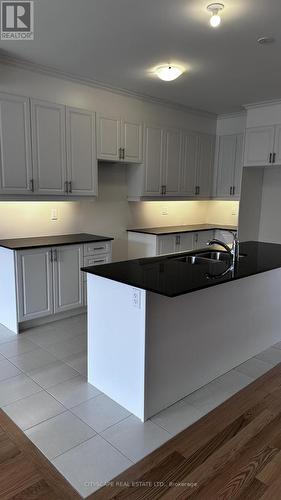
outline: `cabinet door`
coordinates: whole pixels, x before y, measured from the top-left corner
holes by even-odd
[[[203,248],[207,246],[207,242],[208,242],[214,238],[214,231],[210,230],[212,231],[198,231],[200,232],[196,233],[195,242],[196,248]]]
[[[219,230],[215,230],[215,238],[220,240],[227,244],[227,245],[232,246],[233,242],[233,238],[234,238],[233,234],[228,231]]]
[[[235,160],[234,179],[233,183],[234,191],[233,195],[238,198],[240,197],[241,191],[242,174],[243,170],[243,152],[244,138],[243,134],[238,134],[236,140],[236,151]]]
[[[161,127],[153,126],[147,126],[145,132],[145,176],[144,187],[145,193],[143,194],[154,196],[159,196],[161,195],[163,180],[163,172],[164,150],[164,131]]]
[[[106,117],[99,114],[98,121],[98,158],[110,161],[120,161],[121,134],[121,119],[114,117]]]
[[[1,144],[0,169],[0,192],[4,194],[29,194],[32,186],[31,140],[30,133],[30,110],[28,98],[0,94],[0,140]]]
[[[97,195],[97,162],[95,140],[95,113],[75,108],[68,107],[66,111],[67,165],[68,177],[69,184],[68,185],[70,194],[82,196],[93,195]]]
[[[274,150],[275,155],[274,158],[274,164],[279,165],[281,165],[281,125],[277,125],[275,128]]]
[[[270,164],[270,156],[273,152],[274,146],[274,142],[275,126],[268,126],[266,127],[260,127],[248,128],[246,131],[245,145],[244,160],[244,166],[265,166]]]
[[[124,120],[122,123],[122,146],[125,150],[124,161],[131,163],[142,163],[142,155],[143,129],[142,124],[131,121]]]
[[[82,273],[80,270],[83,265],[83,249],[82,245],[67,245],[54,248],[53,250],[54,258],[54,312],[56,313],[78,308],[83,306],[83,278]]]
[[[165,194],[170,195],[178,195],[180,191],[180,175],[181,171],[180,167],[181,159],[181,135],[179,131],[173,130],[167,130],[165,140],[165,165],[164,176]]]
[[[61,105],[36,100],[32,100],[31,105],[33,157],[35,184],[35,191],[40,194],[65,195],[66,172],[66,153],[65,130],[65,107]]]
[[[189,251],[193,249],[194,247],[194,240],[193,236],[194,236],[192,232],[188,232],[190,233],[180,233],[176,235],[176,251],[184,252],[185,251]]]
[[[217,172],[217,191],[216,193],[218,197],[224,197],[222,198],[232,197],[233,188],[234,184],[234,173],[236,165],[236,151],[237,135],[226,135],[219,138],[219,146]]]
[[[174,234],[172,235],[167,235],[159,236],[157,239],[157,255],[159,255],[173,253],[176,251],[175,240],[176,239]]]
[[[202,198],[209,198],[212,193],[212,188],[214,165],[214,156],[215,136],[204,134],[199,134],[197,172],[197,176],[198,196]]]
[[[198,146],[198,135],[193,133],[185,133],[183,137],[182,160],[182,174],[181,189],[182,193],[188,196],[194,196],[195,192],[196,178],[196,173]]]
[[[53,314],[53,284],[51,254],[51,249],[47,248],[40,248],[21,251],[17,252],[17,283],[19,310],[19,321],[24,321],[38,318],[48,316]]]

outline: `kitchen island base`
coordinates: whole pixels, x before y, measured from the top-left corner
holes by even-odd
[[[152,416],[281,340],[281,268],[265,272],[171,298],[91,274],[87,275],[88,283],[88,381],[143,421]]]

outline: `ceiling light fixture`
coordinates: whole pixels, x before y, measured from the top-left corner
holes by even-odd
[[[155,72],[160,79],[166,81],[171,81],[177,79],[183,73],[183,69],[181,67],[174,65],[161,65],[163,66],[158,66],[155,70]]]
[[[220,3],[213,3],[209,5],[208,4],[207,9],[210,13],[211,12],[212,15],[210,19],[210,25],[214,28],[218,27],[221,23],[220,10],[221,12],[224,8],[224,4]]]
[[[262,36],[257,39],[257,42],[262,45],[271,44],[275,42],[275,40],[273,37],[263,36]]]

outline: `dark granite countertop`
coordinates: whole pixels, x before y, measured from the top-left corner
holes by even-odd
[[[236,231],[238,226],[231,225],[201,224],[191,225],[169,226],[164,227],[142,228],[135,228],[127,229],[128,232],[134,232],[155,235],[165,235],[174,234],[182,232],[196,232],[210,230],[225,230]]]
[[[185,262],[184,257],[202,251],[206,251],[206,249],[197,250],[151,258],[137,259],[133,260],[83,268],[83,270],[91,274],[106,278],[169,297],[173,297],[209,287],[251,276],[281,267],[281,245],[251,241],[240,244],[240,254],[242,255],[233,272],[229,272],[223,276],[217,276],[228,269],[228,262],[210,262],[192,265]]]
[[[41,247],[58,246],[75,244],[91,242],[110,241],[114,238],[84,233],[80,233],[78,234],[73,234],[50,236],[33,237],[23,238],[8,239],[0,240],[0,246],[8,249],[15,250],[19,250],[35,248]]]

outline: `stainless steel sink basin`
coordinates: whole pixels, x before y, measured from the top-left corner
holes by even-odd
[[[196,255],[202,257],[200,258],[205,258],[218,261],[228,261],[231,259],[231,255],[230,254],[226,252],[216,251],[206,251]]]
[[[232,257],[228,252],[220,251],[215,251],[209,250],[211,251],[201,252],[194,255],[199,256],[202,258],[206,258],[217,261],[221,261],[225,262],[230,261]],[[243,254],[240,254],[239,256],[239,260],[247,255]]]
[[[185,255],[187,256],[182,256],[175,259],[178,260],[178,261],[193,265],[208,264],[214,262],[214,259],[206,258],[207,257],[202,257],[198,255]]]

